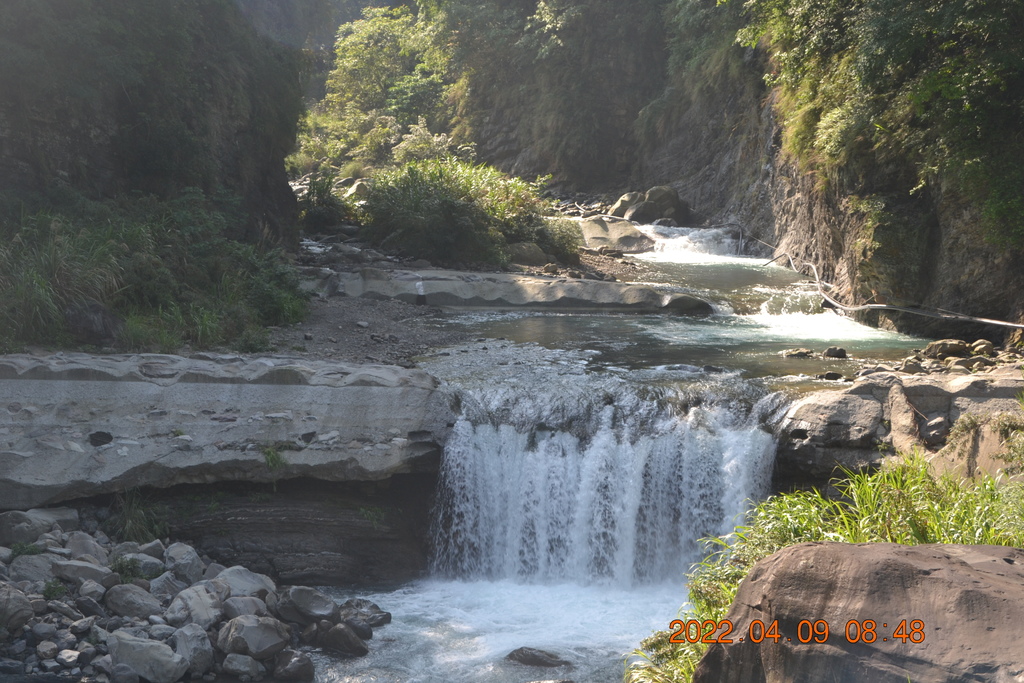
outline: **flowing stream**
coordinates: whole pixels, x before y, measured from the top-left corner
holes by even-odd
[[[827,369],[850,374],[857,366],[851,360],[783,360],[779,352],[798,345],[819,350],[839,344],[860,358],[897,359],[922,341],[864,327],[823,309],[812,285],[787,269],[764,265],[765,259],[736,256],[739,236],[726,230],[648,228],[659,248],[644,256],[658,280],[712,300],[717,313],[705,319],[670,316],[570,315],[527,313],[463,314],[445,323],[470,328],[481,340],[437,353],[420,365],[446,382],[461,410],[446,447],[433,523],[434,552],[430,579],[367,596],[394,614],[394,622],[376,632],[367,658],[340,661],[321,656],[318,680],[326,682],[507,683],[560,679],[601,683],[621,680],[625,655],[654,630],[666,628],[687,598],[683,572],[702,555],[698,539],[731,531],[754,501],[767,495],[775,444],[771,431],[793,392]],[[504,655],[523,646],[551,651],[572,665],[545,670],[508,662]]]

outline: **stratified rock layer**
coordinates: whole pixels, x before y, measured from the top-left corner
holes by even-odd
[[[329,481],[378,481],[396,474],[436,471],[449,414],[446,400],[436,389],[438,381],[422,371],[377,365],[350,365],[280,357],[252,359],[206,353],[190,358],[169,355],[93,356],[82,354],[59,354],[47,357],[19,355],[0,357],[0,509],[24,509],[142,486],[165,487],[226,481],[267,482],[303,477]]]
[[[1024,550],[991,546],[807,543],[789,547],[757,563],[743,582],[726,618],[733,622],[732,644],[712,644],[693,676],[693,683],[740,681],[747,683],[865,683],[958,683],[1020,680],[1024,672],[1024,652],[1020,647],[1020,624],[1024,622]],[[766,638],[759,644],[750,641],[750,624],[756,619],[769,626],[777,620],[780,639]],[[826,642],[814,642],[811,629],[816,621],[828,622],[829,632]],[[864,642],[864,623],[875,622],[874,642]],[[800,642],[800,622],[807,620],[802,636],[811,642]],[[906,639],[896,637],[903,622]],[[848,621],[859,622],[847,631]]]

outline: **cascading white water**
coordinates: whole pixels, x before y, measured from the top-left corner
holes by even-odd
[[[434,572],[447,576],[469,579],[508,579],[527,582],[632,585],[678,578],[698,556],[697,540],[729,531],[750,501],[766,493],[774,448],[774,438],[760,426],[750,403],[717,400],[712,388],[652,387],[621,376],[591,376],[571,366],[569,372],[539,378],[540,382],[462,392],[463,413],[446,445],[435,524]]]

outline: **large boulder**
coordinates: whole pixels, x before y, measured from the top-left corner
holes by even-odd
[[[200,581],[203,577],[204,568],[203,563],[195,549],[184,543],[174,543],[165,550],[163,554],[164,565],[181,581],[190,585]]]
[[[108,559],[108,551],[101,545],[89,534],[82,531],[74,531],[68,534],[68,539],[65,547],[71,551],[71,559],[78,560],[88,557],[90,557],[102,564],[106,563]]]
[[[194,677],[203,675],[213,667],[214,661],[214,650],[209,638],[203,627],[195,623],[190,623],[175,631],[170,640],[175,652],[188,662],[188,670]]]
[[[665,217],[663,209],[657,203],[649,201],[643,201],[634,205],[627,210],[624,216],[625,220],[643,224],[652,224],[657,220]]]
[[[677,191],[673,188],[669,186],[656,186],[648,190],[645,195],[644,200],[655,204],[661,209],[662,217],[675,219],[675,220],[685,225],[689,218],[689,208],[680,198]]]
[[[182,591],[188,588],[188,584],[185,583],[176,578],[172,572],[168,571],[150,581],[150,593],[159,599],[163,602],[170,601]]]
[[[653,251],[655,244],[654,240],[640,231],[628,220],[611,217],[594,217],[581,221],[580,226],[587,248],[598,249],[605,247],[625,253],[639,253]]]
[[[298,623],[304,626],[326,620],[337,623],[339,612],[339,607],[332,598],[313,588],[302,586],[291,586],[280,594],[276,609],[279,617],[287,621]]]
[[[637,192],[630,192],[620,196],[609,212],[611,216],[620,218],[624,217],[629,208],[638,203],[644,200],[644,194]]]
[[[249,680],[262,677],[266,672],[265,668],[258,662],[250,656],[237,653],[231,653],[225,658],[222,664],[222,670],[228,674],[244,680]]]
[[[315,668],[312,659],[305,653],[290,649],[286,649],[277,656],[273,673],[274,679],[278,681],[312,681],[315,677]]]
[[[60,558],[49,553],[44,553],[37,555],[20,555],[13,560],[9,569],[9,577],[12,582],[29,581],[48,581],[54,578],[52,567]]]
[[[346,656],[357,657],[365,656],[370,651],[365,643],[348,625],[342,623],[334,626],[324,634],[318,643],[321,647]]]
[[[106,641],[114,666],[124,664],[152,683],[173,683],[183,676],[189,667],[189,662],[164,643],[134,636],[124,631],[119,630],[110,634]]]
[[[226,583],[230,590],[230,597],[244,597],[253,596],[263,598],[268,594],[276,591],[276,587],[272,579],[265,575],[253,572],[243,566],[233,566],[223,571],[217,575],[216,580]]]
[[[224,617],[229,620],[242,615],[270,616],[268,608],[265,602],[259,598],[251,597],[234,597],[224,601]]]
[[[54,524],[58,524],[63,531],[70,531],[79,529],[79,519],[77,510],[66,508],[54,508],[50,509],[31,509],[27,511],[12,510],[8,512],[0,513],[0,546],[10,546],[16,543],[32,543],[42,534],[50,531]]]
[[[0,632],[17,633],[34,615],[31,603],[25,595],[13,585],[7,584],[0,584]],[[0,640],[4,639],[1,634]]]
[[[191,623],[197,624],[205,630],[222,620],[224,616],[224,612],[222,602],[217,594],[207,585],[200,584],[180,591],[171,602],[164,616],[169,624],[176,627]]]
[[[121,584],[113,587],[107,591],[104,597],[104,602],[108,609],[115,614],[122,617],[135,617],[146,619],[150,616],[160,614],[164,611],[159,600],[141,587],[133,584]]]
[[[1020,648],[1019,626],[1024,620],[1024,550],[993,546],[926,545],[807,543],[789,547],[757,563],[743,582],[726,617],[734,626],[731,644],[712,644],[695,671],[692,683],[719,683],[723,681],[785,681],[789,683],[816,683],[820,681],[913,681],[917,683],[958,683],[1017,680],[1024,669],[1024,655]],[[748,634],[755,619],[768,627],[777,622],[780,637],[753,642]],[[804,642],[817,621],[828,625],[826,642]],[[805,620],[812,627],[797,631]],[[872,629],[873,640],[862,637]]]
[[[109,568],[87,562],[75,560],[65,560],[52,563],[51,571],[55,577],[68,581],[76,585],[87,580],[91,580],[97,583],[102,584],[112,572]]]
[[[220,629],[217,639],[217,648],[223,652],[247,655],[259,660],[274,657],[291,643],[291,634],[288,627],[276,619],[269,617],[259,617],[252,615],[243,615],[226,622]]]

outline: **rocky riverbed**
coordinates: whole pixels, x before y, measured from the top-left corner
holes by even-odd
[[[225,567],[203,556],[186,543],[155,540],[149,543],[117,542],[98,527],[105,510],[89,507],[81,514],[72,507],[0,513],[0,675],[6,680],[44,680],[37,677],[48,674],[59,680],[131,683],[144,679],[153,683],[170,683],[187,678],[214,681],[222,674],[241,680],[310,681],[316,676],[309,650],[318,647],[346,658],[366,655],[374,630],[391,622],[391,615],[366,600],[350,600],[341,605],[312,587],[279,585],[267,576],[240,566]]]

